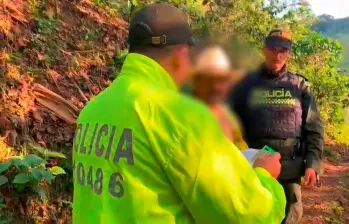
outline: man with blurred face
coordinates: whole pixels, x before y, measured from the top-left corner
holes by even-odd
[[[155,3],[146,6],[135,13],[130,23],[129,34],[130,53],[126,58],[120,73],[111,85],[86,105],[79,115],[73,150],[74,176],[73,224],[144,223],[158,224],[169,223],[260,223],[277,224],[283,219],[286,202],[282,187],[276,180],[280,172],[280,154],[267,155],[256,160],[253,168],[232,143],[226,138],[213,114],[205,106],[193,99],[182,95],[178,88],[188,76],[191,68],[191,58],[190,53],[193,43],[191,30],[186,17],[182,11],[170,4],[164,3]],[[264,206],[255,206],[262,201]]]
[[[239,83],[233,90],[229,100],[230,105],[236,112],[241,120],[245,131],[244,136],[247,143],[251,148],[261,148],[265,145],[269,145],[281,154],[281,160],[282,168],[281,173],[278,179],[284,188],[287,200],[286,212],[287,216],[283,223],[293,224],[300,222],[302,215],[301,189],[300,185],[302,176],[304,176],[304,181],[303,185],[306,187],[314,187],[317,180],[317,175],[320,171],[323,146],[323,126],[315,100],[311,94],[309,84],[304,76],[288,71],[286,64],[290,56],[292,45],[291,33],[287,30],[272,30],[266,39],[263,50],[265,61],[258,71],[250,74]]]
[[[225,105],[225,100],[231,86],[236,78],[233,73],[229,59],[224,50],[221,47],[215,46],[204,48],[199,55],[194,68],[193,87],[193,95],[200,100],[207,104],[218,120],[226,136],[241,150],[247,149],[248,147],[242,137],[239,125],[235,115]]]

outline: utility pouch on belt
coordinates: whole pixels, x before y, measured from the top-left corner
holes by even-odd
[[[303,153],[302,145],[300,140],[299,140],[290,139],[285,141],[285,145],[283,145],[281,153],[281,172],[278,178],[280,180],[289,180],[298,179],[303,176],[304,176],[305,170],[305,163]]]
[[[303,176],[304,176],[305,168],[305,163],[303,157],[296,157],[292,159],[289,159],[281,160],[281,172],[278,178],[280,180],[290,180],[299,178]]]

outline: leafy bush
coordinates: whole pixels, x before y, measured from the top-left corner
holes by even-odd
[[[57,18],[53,16],[49,16],[46,18],[39,18],[38,21],[38,32],[41,34],[45,34],[49,35],[52,34],[53,31],[56,30],[59,24],[59,22]]]
[[[58,166],[47,167],[47,163],[46,159],[50,157],[56,157],[65,158],[65,156],[59,153],[47,151],[42,151],[44,158],[41,157],[35,154],[29,154],[25,156],[16,156],[11,158],[7,161],[0,164],[0,173],[4,174],[0,176],[0,186],[7,184],[11,184],[14,190],[20,193],[35,193],[39,195],[43,201],[47,200],[44,188],[42,183],[47,182],[45,183],[51,184],[52,180],[54,180],[57,175],[65,174],[64,169]]]
[[[331,217],[325,217],[325,219],[326,223],[331,224],[337,224],[341,223],[341,217],[343,214],[344,210],[345,209],[336,202],[332,202],[329,208],[327,209],[332,213]]]
[[[339,143],[349,143],[348,134],[341,130],[343,126],[345,113],[344,110],[349,107],[349,77],[341,74],[339,66],[343,58],[344,49],[340,42],[334,40],[323,36],[319,33],[313,30],[312,27],[318,20],[314,15],[308,4],[303,4],[288,6],[284,0],[278,0],[268,1],[267,5],[264,1],[247,1],[243,0],[229,1],[218,1],[206,0],[200,1],[168,0],[165,2],[171,2],[185,11],[189,16],[195,34],[200,36],[207,35],[217,41],[227,40],[229,49],[227,49],[232,57],[233,64],[237,67],[248,65],[247,69],[253,69],[260,64],[257,62],[261,60],[260,50],[263,46],[263,40],[271,29],[278,28],[286,28],[292,30],[293,36],[294,46],[291,59],[288,66],[291,71],[301,74],[307,77],[312,86],[313,94],[317,101],[326,127],[334,127],[336,134],[329,129],[327,131],[330,136],[334,136]],[[148,3],[156,2],[156,0],[141,1],[133,0],[128,2],[127,9],[131,18],[135,11]],[[253,50],[251,54],[246,55],[247,46],[251,46]],[[237,44],[239,41],[245,43],[242,47]],[[228,37],[234,35],[233,39]]]

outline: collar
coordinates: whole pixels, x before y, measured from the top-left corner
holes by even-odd
[[[260,69],[260,74],[265,77],[272,79],[275,78],[279,78],[286,74],[287,72],[287,67],[285,64],[284,66],[280,71],[276,73],[273,71],[272,71],[265,66],[265,64],[262,64],[261,68]]]
[[[145,79],[150,82],[158,86],[178,92],[178,88],[172,78],[169,74],[159,63],[152,59],[146,56],[139,54],[133,53],[129,53],[124,62],[120,76],[125,75],[130,75],[135,76],[135,79]]]

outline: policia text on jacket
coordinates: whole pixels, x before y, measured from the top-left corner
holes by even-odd
[[[94,156],[102,158],[113,163],[125,162],[133,166],[134,162],[132,148],[132,129],[123,129],[121,134],[115,131],[117,130],[116,126],[112,126],[107,124],[98,124],[91,125],[88,123],[84,125],[79,124],[76,132],[76,136],[74,140],[74,147],[75,153],[83,154],[87,156]],[[75,165],[75,161],[73,165],[74,174],[77,176],[78,184],[83,185],[88,185],[95,194],[100,195],[104,191],[108,191],[112,197],[121,198],[124,194],[124,190],[123,183],[124,179],[121,173],[116,171],[111,173],[104,170],[100,167],[86,166],[82,161]],[[89,129],[93,130],[91,138],[87,142],[87,133],[89,133]],[[101,139],[107,139],[107,144],[102,143]],[[111,155],[112,148],[116,148],[116,150],[114,149],[115,154]],[[117,145],[115,139],[119,139]]]
[[[282,187],[276,179],[280,172],[280,153],[268,157],[258,158],[252,167],[239,150],[226,136],[213,113],[204,105],[196,100],[181,93],[178,89],[188,77],[191,70],[191,50],[195,44],[187,18],[178,8],[166,3],[155,3],[144,7],[134,15],[130,24],[129,35],[130,52],[127,56],[120,73],[110,86],[88,103],[80,113],[77,121],[78,129],[74,143],[73,158],[75,163],[74,180],[73,224],[127,224],[140,223],[145,224],[232,223],[255,224],[259,223],[279,224],[285,216],[286,198]]]

